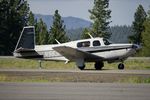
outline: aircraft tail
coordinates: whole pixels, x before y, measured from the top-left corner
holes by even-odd
[[[28,27],[24,27],[22,31],[16,46],[14,51],[13,54],[15,57],[22,58],[30,58],[28,59],[35,58],[43,58],[43,55],[40,55],[34,50],[35,46],[35,30],[34,26],[26,26]]]
[[[34,26],[26,26],[28,27],[24,27],[22,31],[16,46],[15,48],[15,52],[16,51],[20,49],[30,49],[31,50],[32,49],[33,50],[35,46],[35,30]]]

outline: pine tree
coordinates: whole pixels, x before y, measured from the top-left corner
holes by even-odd
[[[142,41],[141,33],[144,31],[144,25],[143,24],[146,19],[146,15],[147,17],[145,10],[144,12],[144,7],[143,9],[142,5],[139,5],[134,15],[134,20],[132,24],[133,28],[135,34],[129,37],[129,38],[131,42],[136,44],[140,44]]]
[[[48,33],[46,24],[41,20],[43,19],[40,19],[39,22],[36,23],[35,27],[35,31],[36,35],[35,33],[36,39],[36,44],[38,45],[49,44],[48,40],[49,42],[49,34]]]
[[[31,10],[29,14],[28,24],[29,26],[33,26],[37,23],[36,22],[34,18],[34,15]]]
[[[87,34],[90,33],[88,28],[84,28],[84,29],[81,35],[81,39],[87,39],[91,37]]]
[[[61,43],[66,42],[68,41],[68,37],[66,35],[65,29],[65,25],[63,25],[63,21],[64,22],[61,18],[60,13],[59,15],[58,10],[56,10],[54,15],[53,18],[53,24],[50,28],[50,41],[48,41],[52,44],[56,44],[57,42],[55,40],[56,38],[59,42],[63,42]]]
[[[109,0],[94,0],[94,6],[92,10],[89,10],[89,11],[91,14],[90,19],[93,20],[94,23],[93,23],[91,31],[92,35],[92,36],[97,37],[102,37],[109,38],[111,34],[108,32],[109,25],[110,21],[108,20],[112,17],[110,16],[111,10],[108,9],[109,5]]]
[[[0,54],[3,55],[12,55],[12,53],[14,50],[16,45],[21,32],[22,28],[27,25],[28,20],[29,6],[26,0],[0,0]]]
[[[142,56],[149,56],[150,58],[150,9],[148,12],[148,16],[145,21],[144,24],[145,29],[143,33],[142,31],[142,41],[143,45],[142,52]]]
[[[30,11],[29,15],[28,24],[28,25],[33,26],[35,26],[35,40],[37,45],[49,44],[48,40],[49,42],[49,34],[47,30],[47,26],[46,25],[40,17],[39,22],[37,22],[37,19],[34,19],[34,14]]]

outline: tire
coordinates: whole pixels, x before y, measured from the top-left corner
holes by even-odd
[[[95,69],[97,70],[101,70],[104,65],[104,63],[102,62],[95,62]]]
[[[82,66],[78,66],[78,67],[80,70],[84,70],[85,66],[86,65]]]
[[[122,63],[121,62],[118,66],[119,71],[120,70],[123,70],[124,68],[124,64]]]

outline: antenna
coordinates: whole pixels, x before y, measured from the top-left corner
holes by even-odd
[[[59,44],[61,44],[56,38],[55,41]]]
[[[92,40],[93,38],[93,36],[88,32],[87,34],[89,35]]]

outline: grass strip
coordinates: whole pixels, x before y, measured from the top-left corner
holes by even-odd
[[[0,58],[0,69],[16,69],[14,68],[19,69],[36,69],[40,68],[39,65],[39,64],[38,60],[23,59],[13,58]],[[125,64],[125,68],[128,69],[135,69],[137,70],[150,69],[150,60],[148,59],[129,59],[131,60],[126,60],[124,64]],[[42,61],[42,68],[45,69],[60,69],[58,70],[63,69],[77,69],[77,68],[74,62],[73,62],[66,64],[64,62],[50,61]],[[104,69],[118,69],[117,67],[119,63],[115,63],[109,64],[106,62],[105,61],[105,65]],[[94,63],[86,63],[86,69],[94,69]]]
[[[96,78],[97,76],[96,77],[90,76],[85,79],[85,76],[80,75],[76,76],[66,76],[68,75],[64,76],[47,76],[49,77],[40,75],[38,76],[26,76],[14,75],[0,74],[0,82],[89,82],[93,83],[91,82],[98,83],[148,83],[146,84],[150,83],[150,77],[133,76],[127,76],[123,77],[125,76],[121,77],[119,76],[114,78],[117,78],[113,80],[112,80],[108,78],[107,79],[105,78],[104,80],[104,78],[101,80],[99,80]]]

